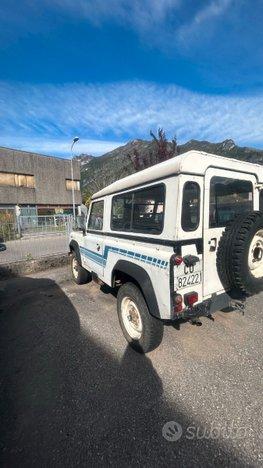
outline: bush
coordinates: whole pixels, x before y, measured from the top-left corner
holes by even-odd
[[[0,240],[3,241],[13,240],[13,239],[17,238],[17,226],[14,217],[13,213],[9,211],[0,212]]]

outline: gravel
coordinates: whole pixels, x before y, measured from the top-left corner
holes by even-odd
[[[208,466],[263,466],[262,407],[262,325],[263,317],[262,294],[250,299],[244,316],[238,312],[216,312],[214,321],[204,318],[200,327],[183,322],[178,326],[166,326],[163,342],[159,348],[145,356],[136,353],[128,347],[119,327],[116,311],[116,299],[109,290],[92,283],[78,287],[68,279],[68,270],[63,268],[0,282],[1,376],[1,457],[3,466],[88,466]]]

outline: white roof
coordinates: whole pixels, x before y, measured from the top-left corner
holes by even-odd
[[[253,173],[258,175],[259,182],[263,182],[263,166],[221,156],[199,151],[192,150],[183,154],[160,163],[121,179],[111,184],[98,192],[94,194],[92,198],[98,198],[112,193],[117,192],[148,183],[158,179],[162,179],[174,174],[182,173],[200,175],[204,175],[207,169],[211,166],[226,169],[230,169],[249,173]]]

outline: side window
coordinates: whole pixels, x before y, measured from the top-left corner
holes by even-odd
[[[198,228],[200,220],[200,187],[198,183],[189,181],[185,183],[183,191],[182,216],[181,221],[182,229],[187,232],[194,231]]]
[[[126,231],[140,233],[158,234],[162,232],[163,228],[164,215],[165,185],[157,185],[159,186],[147,187],[147,188],[114,196],[112,200],[111,230]]]
[[[88,223],[88,229],[95,230],[102,230],[103,228],[103,217],[104,205],[104,201],[100,201],[96,202],[92,202],[91,210]]]
[[[263,190],[261,190],[260,193],[259,203],[259,207],[260,211],[262,211],[263,213]]]
[[[118,195],[113,197],[112,202],[111,226],[111,230],[122,231],[129,231],[131,228],[132,201],[132,195],[133,194],[129,193]]]
[[[209,224],[210,228],[215,227],[223,227],[237,215],[243,213],[253,210],[253,187],[251,182],[242,180],[220,177],[214,177],[211,180],[210,193]]]
[[[164,185],[159,185],[157,186],[148,188],[134,192],[133,206],[132,227],[132,231],[142,233],[156,234],[160,234],[163,229],[164,211],[164,200],[165,196],[164,189]]]

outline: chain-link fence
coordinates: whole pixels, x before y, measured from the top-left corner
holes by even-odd
[[[21,216],[17,219],[11,222],[9,218],[0,219],[0,241],[5,244],[6,250],[0,253],[0,264],[15,262],[16,261],[36,259],[45,256],[60,254],[68,252],[69,234],[73,227],[73,220],[71,215],[55,215],[53,216]]]
[[[67,230],[68,222],[70,218],[70,215],[52,215],[48,216],[19,216],[20,231],[22,236],[44,235],[52,233],[62,233]]]

